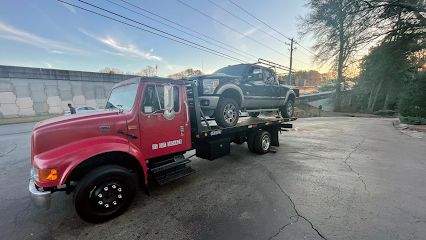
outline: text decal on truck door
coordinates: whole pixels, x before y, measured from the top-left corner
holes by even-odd
[[[152,148],[153,150],[160,149],[164,148],[169,147],[180,145],[182,144],[182,139],[177,139],[179,140],[173,140],[166,142],[152,144]]]

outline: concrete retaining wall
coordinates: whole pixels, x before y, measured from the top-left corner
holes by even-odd
[[[70,103],[74,106],[82,106],[82,105],[100,108],[104,107],[108,96],[113,85],[120,81],[134,77],[130,75],[110,74],[75,71],[33,68],[7,66],[0,65],[0,118],[8,118],[24,116],[31,116],[53,114],[62,114],[64,110],[68,110],[67,104]]]

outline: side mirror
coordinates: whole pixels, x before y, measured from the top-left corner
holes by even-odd
[[[175,114],[174,109],[174,87],[171,85],[164,85],[164,112],[163,114],[165,118],[169,120],[174,118]]]

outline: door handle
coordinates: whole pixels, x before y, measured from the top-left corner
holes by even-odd
[[[137,139],[139,137],[133,134],[126,133],[122,130],[118,130],[118,133],[125,135],[133,139]]]

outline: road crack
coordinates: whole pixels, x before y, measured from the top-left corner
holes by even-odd
[[[364,190],[368,192],[367,186],[366,183],[363,178],[361,174],[357,171],[353,169],[349,161],[349,158],[350,160],[352,154],[356,152],[365,141],[366,139],[364,138],[363,140],[358,143],[346,157],[345,156],[344,163],[346,164],[350,171],[356,174],[358,178],[362,183],[364,187]]]
[[[275,184],[280,190],[289,200],[296,215],[290,217],[290,221],[292,217],[296,217],[296,221],[292,222],[291,220],[290,223],[286,224],[279,228],[279,230],[275,234],[268,238],[268,240],[270,240],[274,238],[280,234],[286,227],[294,223],[298,222],[299,218],[300,218],[304,219],[317,234],[323,239],[327,240],[327,238],[320,232],[318,228],[316,228],[310,220],[306,217],[301,214],[298,210],[295,203],[288,193],[284,190],[274,177],[271,171],[265,166],[261,164],[260,165],[268,172],[268,176]]]
[[[16,150],[17,146],[17,144],[15,143],[13,143],[13,147],[11,149],[4,153],[0,153],[0,157],[3,157],[11,153],[15,150]]]

